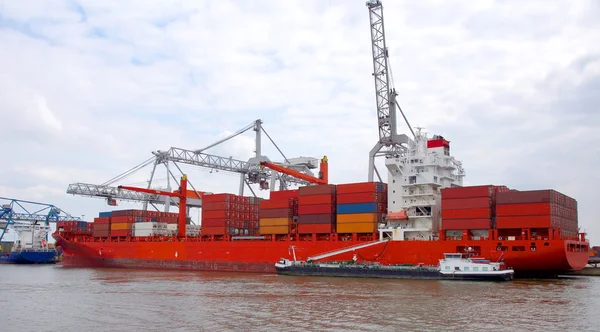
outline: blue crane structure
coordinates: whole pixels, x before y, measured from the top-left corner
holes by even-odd
[[[74,217],[51,204],[42,203],[24,200],[0,197],[0,241],[1,241],[9,226],[18,223],[33,224],[41,222],[45,223],[47,226],[51,222],[66,221],[64,220],[75,221],[81,221],[80,217]]]

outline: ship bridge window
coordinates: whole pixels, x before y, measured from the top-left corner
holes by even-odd
[[[445,266],[445,270],[450,270],[450,266]]]
[[[465,266],[464,269],[464,271],[469,271],[469,267]]]
[[[473,271],[479,271],[479,268],[477,267],[473,267]]]
[[[482,267],[482,271],[488,271],[488,267]]]

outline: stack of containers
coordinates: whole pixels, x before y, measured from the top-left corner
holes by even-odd
[[[82,234],[91,234],[93,231],[93,223],[89,223],[84,221],[75,221],[77,220],[69,221],[63,221],[57,222],[56,226],[59,231],[67,233]]]
[[[329,233],[335,232],[336,210],[336,195],[337,189],[336,185],[316,185],[310,186],[300,187],[298,193],[299,197],[298,202],[298,234]]]
[[[133,224],[133,235],[137,237],[142,236],[162,236],[167,235],[167,223],[151,222],[137,222]]]
[[[445,188],[441,190],[442,200],[441,206],[442,226],[442,230],[486,230],[494,228],[494,202],[497,193],[509,191],[506,186],[483,185],[479,186]]]
[[[259,234],[263,235],[270,234],[288,234],[290,231],[290,227],[294,216],[297,215],[299,190],[286,190],[284,191],[274,191],[270,193],[270,199],[260,202],[259,209]]]
[[[387,211],[387,184],[379,182],[365,182],[361,183],[341,184],[337,186],[337,214],[336,223],[337,233],[372,233],[377,231],[378,223],[383,222],[383,216]]]
[[[231,233],[229,229],[233,228],[233,223],[236,212],[236,196],[232,194],[223,194],[203,195],[202,204],[201,220],[202,225],[201,232],[202,235],[226,235]]]
[[[98,218],[94,218],[94,222],[93,231],[92,233],[93,237],[109,237],[110,235],[110,224],[111,216],[110,212],[102,212],[104,213],[100,213]]]
[[[254,197],[249,197],[249,218],[250,216],[249,233],[251,235],[258,235],[259,234],[260,205],[263,200],[262,198]]]
[[[110,220],[110,235],[113,237],[122,237],[131,236],[133,232],[133,225],[135,222],[137,217],[141,217],[144,211],[140,210],[123,210],[119,211],[113,211]]]
[[[539,190],[535,191],[510,191],[497,194],[496,207],[496,221],[498,229],[533,228],[560,228],[568,234],[576,234],[578,229],[577,208],[577,204],[576,200],[561,193],[554,190]]]

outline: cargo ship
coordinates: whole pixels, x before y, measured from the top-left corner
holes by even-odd
[[[210,194],[187,189],[187,176],[182,177],[179,189],[174,192],[142,188],[120,187],[123,199],[160,203],[164,197],[178,201],[179,213],[139,210],[125,210],[102,213],[86,227],[61,222],[53,235],[63,252],[63,265],[68,266],[88,266],[276,273],[274,263],[289,255],[293,246],[299,259],[326,254],[332,259],[349,260],[355,253],[361,262],[377,262],[383,265],[411,264],[416,265],[436,265],[445,253],[462,253],[471,247],[477,256],[496,262],[503,262],[514,269],[516,275],[553,275],[583,268],[588,260],[589,244],[578,228],[576,200],[553,190],[521,191],[493,185],[463,186],[464,170],[461,162],[450,155],[450,142],[440,135],[429,136],[421,130],[413,131],[395,98],[396,94],[389,76],[388,50],[385,41],[382,6],[379,0],[367,1],[369,12],[379,139],[369,154],[369,177],[367,182],[332,185],[328,180],[328,160],[321,159],[319,175],[315,177],[297,170],[305,166],[270,162],[260,154],[260,120],[230,138],[252,127],[257,133],[256,155],[247,162],[205,154],[202,149],[195,151],[173,148],[166,152],[157,151],[154,165],[177,162],[241,173],[240,188],[249,183],[260,183],[260,190],[269,188],[263,167],[269,169],[272,183],[276,174],[288,182],[296,178],[305,182],[297,190],[271,190],[268,200],[231,194]],[[77,183],[68,193],[105,197],[114,206],[117,189]],[[388,183],[373,181],[373,173],[377,171],[374,160],[384,155]],[[192,225],[187,217],[186,202],[202,208],[201,225]],[[397,133],[396,111],[402,113],[412,136]]]
[[[57,251],[47,243],[46,236],[51,230],[50,226],[43,224],[15,224],[11,227],[18,235],[18,237],[11,247],[10,251],[4,252],[0,255],[0,264],[52,264],[56,263],[57,255]]]
[[[387,159],[389,183],[371,182],[340,184],[319,184],[301,187],[296,190],[271,191],[269,199],[225,194],[202,194],[202,226],[192,225],[186,215],[185,200],[187,193],[186,176],[182,177],[180,189],[171,195],[181,195],[180,213],[134,210],[103,212],[83,229],[74,223],[61,222],[53,235],[63,252],[63,265],[71,266],[178,269],[275,273],[274,263],[285,257],[291,257],[290,249],[293,245],[299,260],[329,252],[332,259],[347,260],[357,254],[360,260],[388,265],[401,264],[434,265],[448,252],[463,253],[470,247],[477,256],[496,262],[503,262],[514,269],[516,276],[549,276],[581,269],[587,265],[589,246],[584,234],[578,232],[577,205],[575,200],[554,190],[518,191],[500,185],[462,186],[461,166],[449,153],[449,142],[438,136],[429,138],[419,131],[406,156]],[[158,191],[150,189],[122,187],[123,190]],[[325,170],[327,161],[323,160],[320,167]]]
[[[438,266],[388,265],[361,263],[356,263],[356,256],[352,261],[315,263],[309,261],[303,262],[283,258],[274,265],[278,274],[292,276],[347,277],[372,278],[399,279],[457,280],[470,281],[509,281],[514,279],[514,271],[506,267],[504,263],[497,263],[482,259],[475,258],[462,253],[445,253]]]

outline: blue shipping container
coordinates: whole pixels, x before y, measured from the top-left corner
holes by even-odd
[[[377,203],[353,203],[349,204],[337,204],[337,214],[347,214],[368,213],[375,213],[379,212]]]
[[[113,216],[112,215],[112,211],[107,211],[109,212],[100,212],[99,215],[100,218],[109,217]]]

